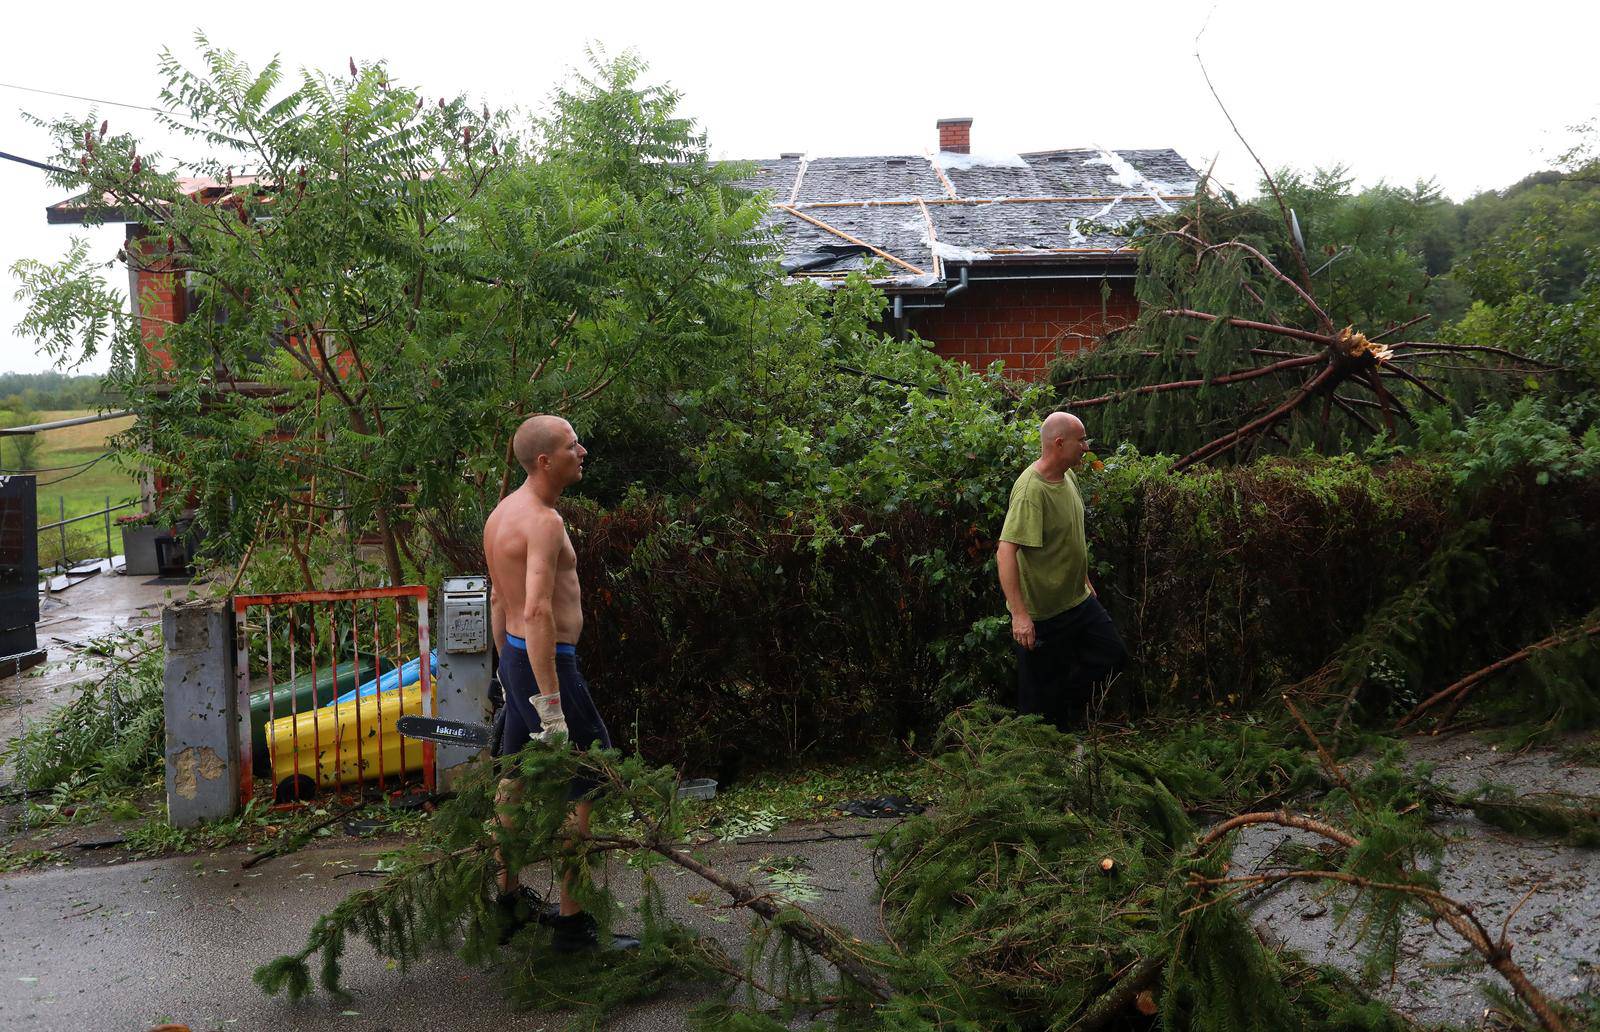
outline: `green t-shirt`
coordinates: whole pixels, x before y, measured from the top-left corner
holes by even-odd
[[[1073,471],[1068,470],[1060,483],[1051,483],[1040,476],[1031,464],[1018,477],[1012,489],[1000,539],[1021,546],[1017,553],[1023,599],[1030,616],[1037,620],[1047,619],[1078,605],[1087,598],[1087,551],[1084,522],[1084,508]]]

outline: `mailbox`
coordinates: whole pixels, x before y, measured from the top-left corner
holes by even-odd
[[[443,581],[443,651],[447,653],[478,653],[488,650],[489,624],[488,584],[485,577],[453,577]]]

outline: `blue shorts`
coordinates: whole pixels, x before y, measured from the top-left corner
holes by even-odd
[[[500,755],[511,755],[522,749],[542,726],[530,699],[538,690],[524,639],[507,634],[508,648],[499,655],[499,677],[506,699],[506,717]],[[555,659],[562,712],[567,722],[569,740],[575,748],[586,751],[594,744],[611,749],[612,743],[608,731],[593,701],[579,666],[575,646],[565,643],[557,643]],[[576,801],[588,795],[601,784],[592,772],[585,771],[573,779],[568,798]]]

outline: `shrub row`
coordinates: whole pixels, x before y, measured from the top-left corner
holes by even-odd
[[[585,667],[613,732],[651,758],[714,773],[808,755],[857,751],[927,727],[955,706],[978,697],[1007,698],[1013,673],[1007,621],[992,558],[1010,472],[996,472],[998,489],[964,491],[942,509],[780,511],[774,515],[636,494],[607,510],[575,502],[568,514],[586,594]],[[1471,590],[1446,578],[1429,605],[1445,609],[1460,648],[1433,649],[1405,683],[1379,701],[1378,710],[1486,664],[1596,606],[1600,593],[1600,480],[1568,478],[1540,485],[1530,473],[1464,489],[1445,465],[1397,461],[1374,467],[1352,458],[1276,460],[1198,474],[1171,474],[1169,459],[1126,455],[1083,478],[1097,587],[1134,653],[1119,696],[1137,710],[1248,706],[1318,670],[1408,586],[1440,548],[1471,548],[1492,584]]]

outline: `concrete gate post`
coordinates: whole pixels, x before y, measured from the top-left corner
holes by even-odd
[[[164,688],[166,795],[170,825],[183,827],[236,814],[240,807],[239,711],[232,610],[222,601],[195,600],[172,604],[163,610],[162,624],[165,653]]]
[[[492,676],[489,626],[488,581],[482,575],[445,578],[442,587],[443,630],[438,655],[438,672],[435,684],[437,714],[440,718],[472,723],[487,723],[492,713],[488,690]],[[436,791],[453,791],[455,781],[465,772],[465,763],[485,753],[461,747],[441,744],[435,747]]]

